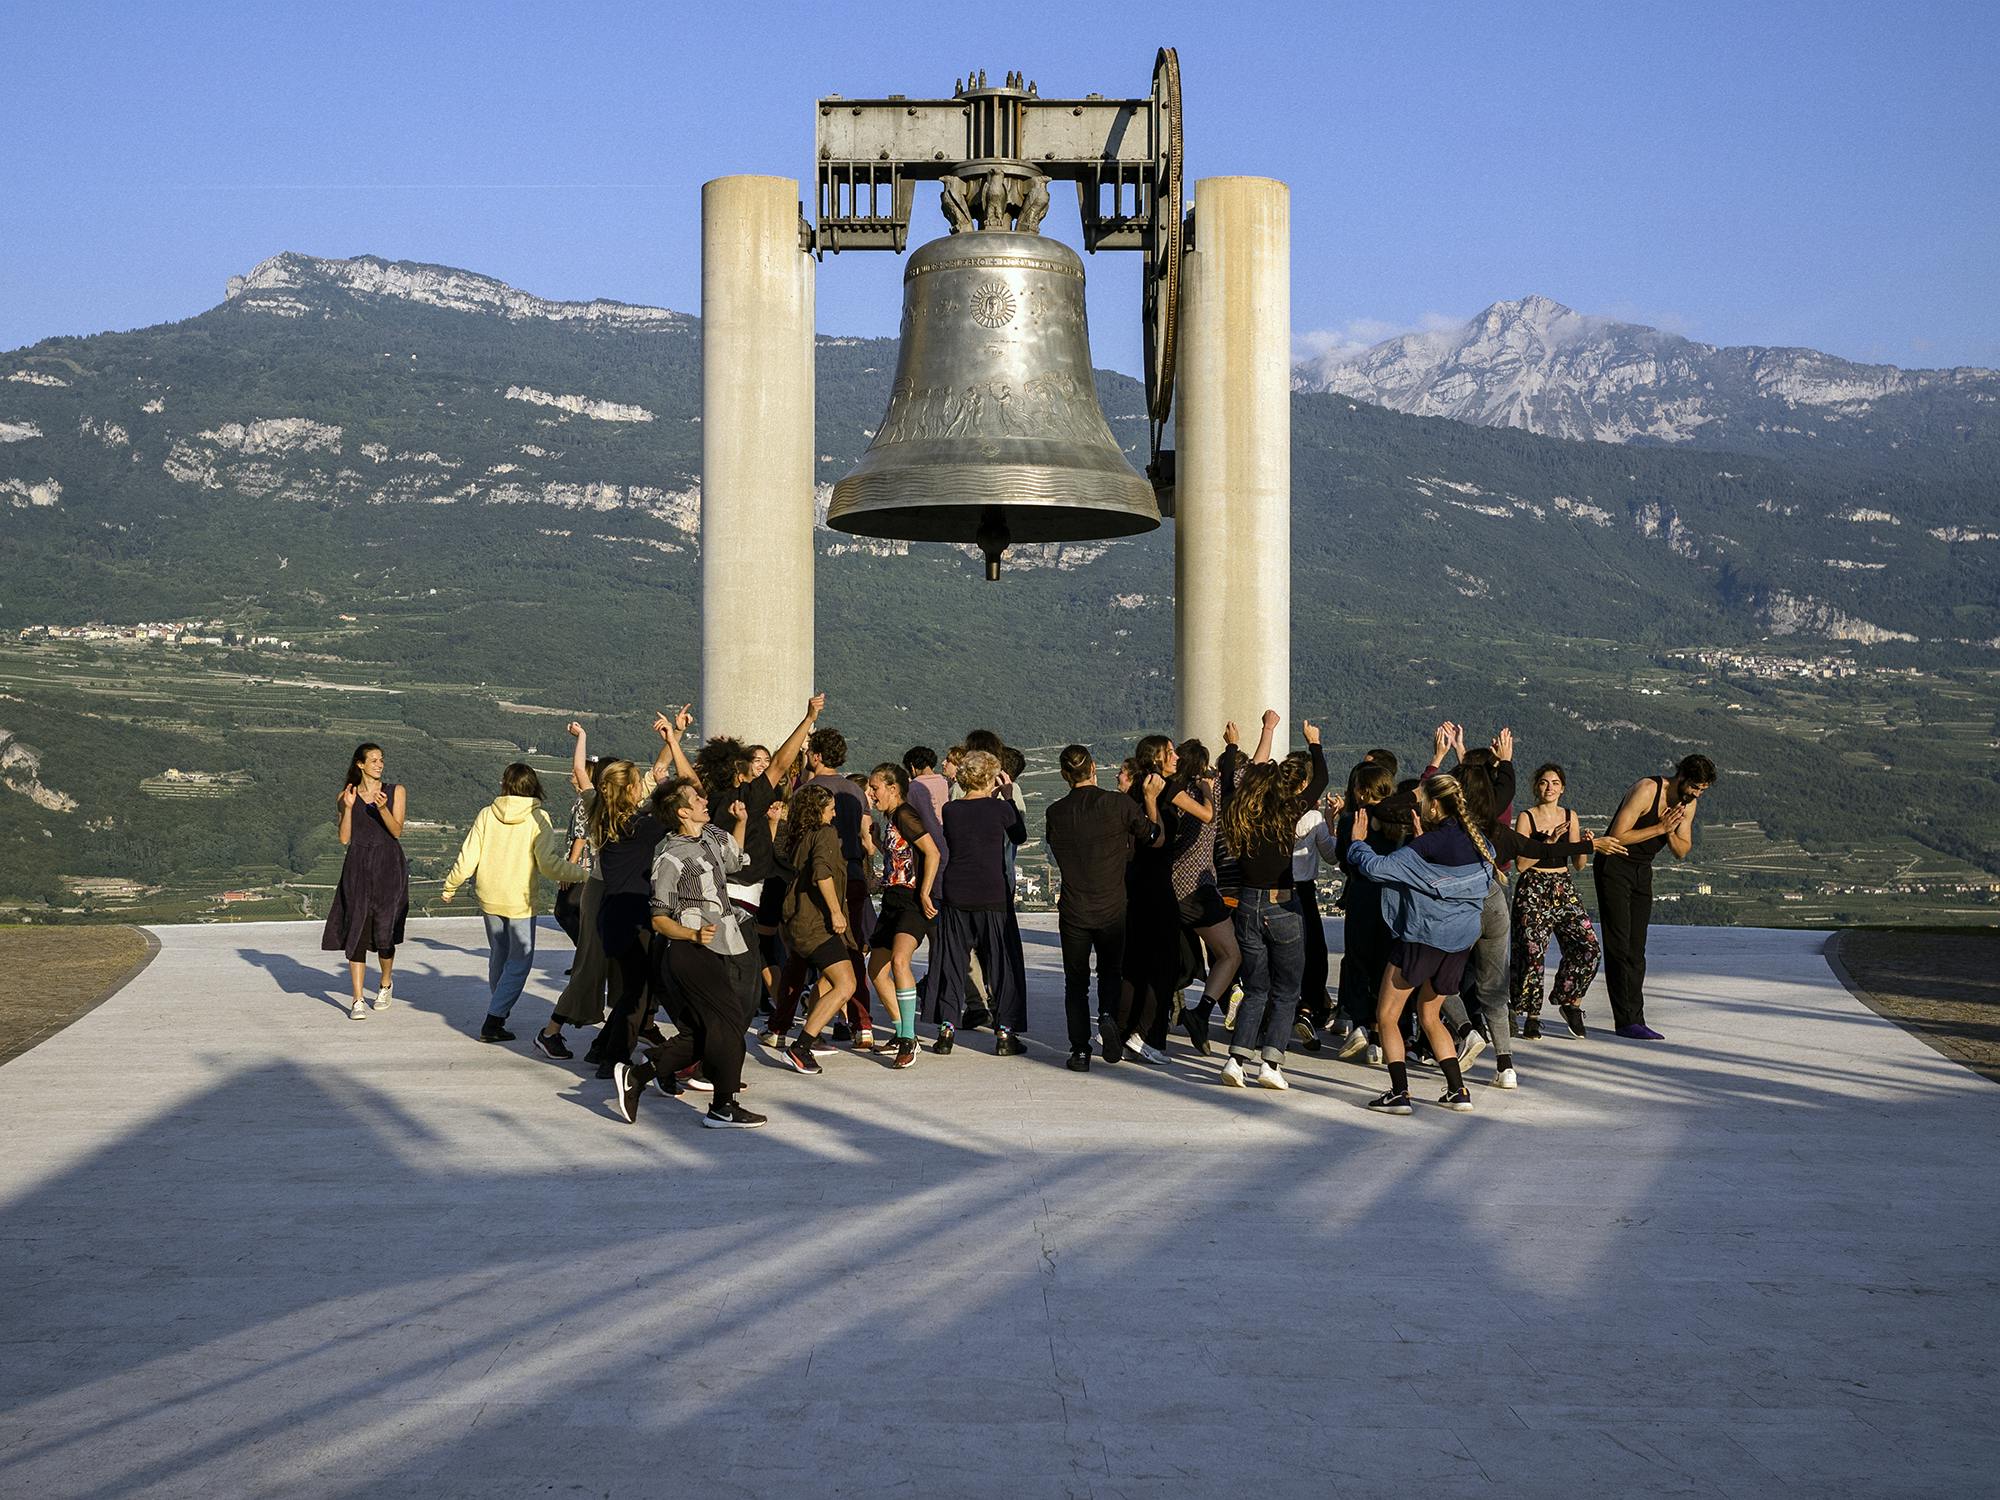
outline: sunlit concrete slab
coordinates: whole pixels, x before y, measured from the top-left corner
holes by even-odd
[[[414,923],[390,1013],[348,1021],[338,974],[307,924],[161,929],[162,953],[126,991],[0,1072],[0,1494],[44,1496],[965,1495],[1979,1495],[2000,1486],[1994,1349],[2000,1341],[2000,1092],[1871,1014],[1832,979],[1813,933],[1655,929],[1649,1014],[1670,1040],[1521,1043],[1522,1090],[1502,1095],[1475,1066],[1476,1112],[1381,1120],[1363,1110],[1379,1072],[1295,1056],[1290,1094],[1223,1089],[1207,1060],[1065,1072],[1053,930],[1030,921],[1035,1046],[1026,1059],[994,1059],[986,1035],[902,1074],[844,1054],[808,1080],[753,1057],[751,1102],[773,1118],[764,1132],[706,1132],[690,1106],[651,1095],[636,1127],[609,1115],[605,1084],[527,1051],[568,955],[550,927],[512,1049],[477,1045],[486,960],[477,922]]]

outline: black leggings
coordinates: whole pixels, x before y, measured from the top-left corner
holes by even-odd
[[[1317,901],[1316,883],[1311,881],[1294,882],[1294,889],[1299,901],[1303,927],[1303,958],[1298,1015],[1316,1029],[1325,1025],[1329,1018],[1326,993],[1329,970],[1329,955],[1324,927]]]
[[[649,1022],[655,1002],[654,967],[651,956],[650,899],[646,894],[604,896],[599,911],[599,925],[609,981],[610,1013],[601,1032],[599,1050],[604,1065],[631,1060],[640,1033]]]

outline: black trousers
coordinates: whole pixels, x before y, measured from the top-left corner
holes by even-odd
[[[1379,888],[1350,878],[1349,902],[1344,923],[1344,950],[1338,978],[1338,1004],[1353,1024],[1373,1029],[1381,980],[1388,963],[1390,935],[1381,913]]]
[[[734,956],[725,956],[694,942],[668,942],[666,963],[675,995],[678,1032],[662,1045],[654,1046],[640,1067],[642,1079],[675,1074],[699,1060],[704,1077],[714,1086],[714,1104],[719,1106],[732,1100],[740,1089],[746,1049],[741,987]]]
[[[1652,893],[1652,865],[1627,858],[1601,855],[1594,860],[1592,870],[1599,912],[1606,984],[1614,1028],[1645,1024],[1643,988],[1646,970],[1646,954]]]
[[[966,910],[946,905],[941,911],[935,931],[932,1006],[937,1022],[957,1028],[962,1023],[971,954],[976,952],[988,987],[995,1028],[1025,1034],[1027,1020],[1023,954],[1016,920],[1008,910]]]
[[[1121,1045],[1127,1033],[1122,1029],[1127,1019],[1122,1004],[1122,974],[1126,920],[1122,912],[1108,921],[1094,925],[1075,923],[1060,914],[1058,927],[1065,984],[1065,1013],[1071,1051],[1087,1051],[1090,1039],[1089,979],[1092,952],[1096,955],[1098,983],[1098,1010],[1107,1039],[1115,1036]]]
[[[1329,972],[1329,955],[1324,927],[1317,901],[1316,883],[1311,881],[1294,882],[1303,922],[1303,965],[1297,1015],[1318,1029],[1328,1022],[1327,983]]]
[[[626,894],[603,897],[599,909],[599,929],[604,951],[608,981],[609,1013],[599,1037],[598,1050],[604,1066],[631,1060],[640,1033],[650,1021],[659,997],[650,925],[650,898],[645,894]]]

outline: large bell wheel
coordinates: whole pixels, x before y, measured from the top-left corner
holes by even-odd
[[[1177,51],[1162,47],[1156,58],[1152,84],[1156,148],[1151,186],[1151,221],[1143,283],[1143,313],[1148,411],[1156,442],[1172,408],[1175,384],[1183,222],[1182,107]]]

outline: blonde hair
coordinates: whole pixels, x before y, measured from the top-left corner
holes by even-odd
[[[590,844],[599,849],[621,837],[638,810],[641,799],[639,767],[627,760],[617,760],[604,765],[598,779],[597,794],[587,814],[586,829]]]
[[[962,790],[969,793],[985,790],[996,783],[1000,769],[999,759],[987,751],[969,751],[957,771],[957,781]]]
[[[1490,866],[1495,865],[1495,858],[1487,838],[1474,824],[1468,813],[1463,786],[1455,776],[1441,773],[1424,780],[1416,790],[1420,806],[1441,809],[1446,816],[1456,820],[1468,835],[1480,854],[1483,861]]]

